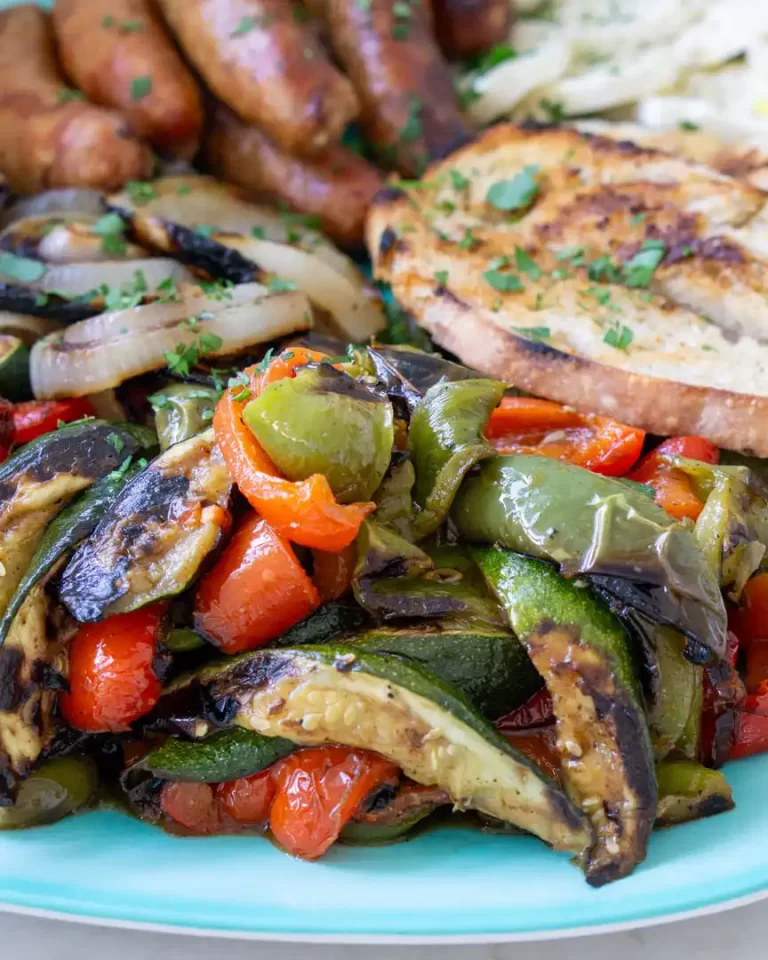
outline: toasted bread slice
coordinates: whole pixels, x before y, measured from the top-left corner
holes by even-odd
[[[699,433],[726,447],[768,457],[768,342],[768,272],[768,263],[717,230],[749,223],[761,210],[765,197],[748,185],[688,161],[567,130],[527,130],[503,125],[429,170],[420,189],[382,191],[369,216],[368,241],[376,276],[391,283],[395,296],[441,344],[472,366],[531,392],[587,410],[615,416],[659,434]],[[513,180],[527,166],[535,187],[529,210],[500,211],[485,199],[492,184]]]

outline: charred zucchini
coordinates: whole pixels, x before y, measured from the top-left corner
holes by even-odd
[[[5,640],[13,620],[31,589],[51,572],[58,562],[84,539],[90,535],[123,486],[137,473],[139,468],[134,466],[127,469],[114,471],[85,491],[71,504],[59,513],[46,530],[0,621],[0,645]]]
[[[719,584],[691,532],[642,493],[612,479],[555,459],[530,455],[499,456],[482,465],[477,474],[465,479],[451,514],[461,534],[471,541],[499,544],[515,551],[558,563],[564,577],[583,575],[608,603],[612,610],[634,629],[648,631],[649,625],[662,624],[675,628],[687,637],[686,657],[701,665],[723,657],[726,643],[726,615]]]
[[[277,737],[268,737],[256,732],[239,728],[234,728],[216,733],[204,740],[193,742],[171,738],[147,755],[140,763],[141,767],[160,779],[177,781],[218,783],[254,775],[295,750],[295,745],[292,741]]]
[[[22,341],[14,336],[0,333],[0,396],[13,401],[28,400],[31,396],[31,391],[29,371],[29,351]]]
[[[185,717],[195,701],[202,716],[212,710],[218,718],[267,736],[285,738],[301,746],[334,743],[374,750],[394,762],[415,782],[443,789],[457,807],[477,809],[533,833],[560,850],[580,855],[592,842],[592,831],[587,821],[556,786],[491,727],[458,692],[417,666],[347,645],[285,649],[263,649],[205,669],[169,690],[164,709],[171,718],[179,710]]]
[[[627,875],[644,858],[656,813],[657,798],[651,746],[628,640],[620,622],[580,583],[563,579],[554,568],[546,563],[496,548],[476,549],[473,554],[503,604],[511,625],[552,694],[558,734],[557,743],[563,778],[568,794],[590,819],[595,829],[596,842],[588,856],[586,871],[589,883],[598,886]]]
[[[155,435],[144,428],[127,425],[116,425],[94,420],[74,424],[45,435],[26,445],[0,467],[0,560],[4,572],[0,582],[0,611],[4,612],[25,572],[49,523],[78,493],[117,469],[129,458],[150,446]]]
[[[102,519],[89,539],[79,547],[64,571],[60,586],[60,599],[79,622],[97,621],[113,614],[131,611],[155,600],[180,593],[195,579],[205,558],[216,547],[229,520],[228,507],[232,482],[216,443],[213,430],[209,429],[163,452],[124,488]]]
[[[398,656],[416,664],[460,690],[485,717],[495,719],[525,702],[541,685],[541,680],[526,651],[514,635],[500,627],[494,629],[481,622],[473,626],[438,621],[401,627],[378,627],[359,634],[340,637],[340,641],[378,653]]]

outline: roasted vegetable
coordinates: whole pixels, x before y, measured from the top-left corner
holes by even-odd
[[[28,400],[31,396],[31,389],[29,375],[29,351],[22,341],[15,336],[0,334],[0,396],[13,401]]]
[[[558,849],[580,854],[591,844],[591,828],[569,800],[485,721],[460,694],[420,668],[395,658],[380,656],[352,646],[341,645],[292,649],[265,649],[244,655],[226,664],[210,667],[170,688],[164,710],[172,718],[177,710],[187,717],[196,702],[201,733],[208,715],[269,736],[283,737],[303,746],[333,743],[374,751],[396,764],[415,782],[442,787],[457,806],[475,808],[532,832]]]
[[[746,466],[720,466],[679,457],[668,457],[670,465],[690,478],[696,493],[704,502],[704,507],[696,522],[695,535],[701,549],[709,561],[723,588],[736,601],[750,576],[759,568],[768,548],[768,485]]]
[[[15,805],[11,807],[0,807],[0,830],[20,829],[54,822],[85,806],[94,798],[98,784],[97,771],[92,761],[84,757],[66,757],[47,761],[22,784]]]
[[[61,559],[92,533],[102,516],[128,481],[134,477],[140,468],[136,466],[129,466],[126,470],[120,469],[114,471],[85,491],[71,504],[63,509],[47,527],[27,568],[0,620],[0,645],[5,640],[13,620],[31,589],[52,571]]]
[[[394,438],[392,405],[364,384],[326,363],[315,366],[299,368],[293,378],[287,377],[269,385],[244,408],[244,420],[262,447],[281,472],[291,481],[305,480],[314,474],[324,474],[338,502],[368,501],[379,486],[389,466]]]
[[[692,821],[732,810],[734,806],[731,789],[721,772],[709,769],[694,761],[674,761],[659,764],[656,769],[659,793],[657,826],[668,826]]]
[[[656,811],[657,797],[651,746],[627,634],[606,607],[577,582],[564,580],[550,564],[496,548],[478,548],[472,552],[486,578],[501,600],[515,634],[519,637],[552,696],[557,727],[557,747],[561,760],[561,773],[570,797],[592,821],[597,839],[587,858],[586,871],[588,881],[596,887],[629,874],[644,858]]]
[[[210,425],[218,398],[218,394],[214,389],[193,384],[182,383],[169,386],[151,395],[149,399],[155,412],[155,424],[162,451],[166,450],[173,445],[188,439],[200,432]]]
[[[370,846],[393,843],[403,839],[420,823],[440,807],[450,803],[448,795],[442,790],[405,781],[400,783],[395,791],[385,786],[373,796],[366,810],[358,809],[353,819],[347,823],[340,836],[342,842],[363,846]]]
[[[482,435],[493,410],[503,396],[504,386],[501,382],[479,379],[452,383],[440,383],[430,388],[422,400],[413,410],[408,438],[408,449],[413,459],[416,476],[414,498],[421,511],[414,520],[418,536],[425,536],[435,531],[444,521],[466,474],[478,462],[493,456],[493,450]]]
[[[49,523],[63,507],[79,493],[119,467],[126,460],[152,444],[155,435],[145,428],[124,424],[111,424],[93,420],[70,425],[44,435],[22,447],[13,457],[0,466],[0,559],[5,573],[0,580],[0,610],[4,612],[25,572]]]
[[[378,345],[368,347],[368,353],[375,372],[393,401],[402,400],[403,404],[398,411],[407,414],[413,410],[430,388],[440,383],[475,379],[477,375],[465,366],[448,361],[439,354],[426,352],[409,346]]]
[[[126,486],[103,517],[93,534],[75,553],[63,573],[60,588],[60,599],[79,622],[96,621],[113,614],[131,611],[155,600],[182,592],[195,579],[205,558],[216,547],[229,520],[228,508],[231,481],[215,441],[214,430],[210,429],[166,450]]]
[[[278,737],[268,737],[256,732],[238,727],[216,733],[204,740],[193,742],[169,738],[159,747],[151,751],[140,763],[140,767],[158,778],[177,781],[218,783],[252,775],[259,772],[293,751],[296,747],[292,741]]]
[[[458,625],[448,620],[394,627],[379,627],[356,634],[339,636],[338,641],[378,653],[398,656],[417,664],[461,691],[486,718],[495,719],[526,702],[541,685],[541,680],[524,647],[513,634],[499,626],[494,628],[480,622],[475,625]]]
[[[687,637],[686,657],[699,664],[724,656],[726,635],[725,609],[716,578],[689,529],[675,522],[641,491],[567,463],[538,456],[515,455],[496,458],[482,465],[478,473],[465,479],[451,513],[461,535],[473,541],[495,543],[559,564],[564,577],[583,575],[619,616],[646,631],[650,622],[674,627]]]
[[[663,760],[673,749],[693,758],[695,742],[691,742],[692,733],[699,730],[701,722],[703,668],[691,663],[684,656],[685,638],[676,631],[665,627],[658,627],[654,635],[656,658],[659,673],[655,698],[649,713],[649,722],[656,760]],[[699,736],[697,731],[694,740]]]

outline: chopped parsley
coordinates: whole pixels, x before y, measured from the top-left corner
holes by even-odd
[[[514,331],[522,336],[535,341],[540,342],[548,341],[551,337],[551,331],[549,327],[545,326],[536,326],[534,327],[512,327]]]
[[[544,98],[539,101],[539,106],[546,115],[550,123],[554,125],[560,125],[565,121],[566,117],[563,105],[561,103]]]
[[[396,0],[392,5],[392,14],[399,19],[407,19],[411,17],[413,12],[409,3],[408,0]]]
[[[602,306],[607,305],[611,299],[611,292],[608,288],[596,286],[590,286],[585,291],[586,294],[591,296]]]
[[[527,166],[512,179],[499,181],[491,185],[486,196],[486,202],[497,209],[506,212],[522,210],[529,207],[540,190],[535,176],[539,169],[537,166]]]
[[[74,101],[80,101],[85,99],[85,98],[82,92],[76,89],[70,88],[65,88],[59,91],[58,91],[56,99],[58,104],[62,104]]]
[[[319,215],[313,214],[305,214],[289,211],[285,211],[280,214],[280,218],[283,223],[290,225],[307,227],[313,229],[319,229],[321,226],[321,219]],[[263,228],[254,228],[258,230]]]
[[[455,190],[463,190],[467,188],[470,182],[468,178],[463,175],[459,170],[451,169],[449,173],[452,185]]]
[[[274,292],[278,292],[293,291],[297,289],[297,283],[292,280],[288,280],[278,277],[274,277],[269,280],[268,285],[269,289]]]
[[[125,223],[117,213],[107,213],[96,221],[91,227],[91,233],[102,238],[102,250],[109,254],[119,256],[125,253],[127,245],[124,235]]]
[[[143,23],[139,20],[127,20],[120,24],[119,29],[121,33],[128,33],[141,32],[144,28]]]
[[[182,196],[190,194],[192,189],[189,184],[183,183],[177,187],[176,192],[176,196]]]
[[[233,391],[232,399],[236,402],[244,402],[251,398],[252,394],[250,388],[250,380],[248,374],[243,371],[228,379],[227,386],[233,390],[239,389],[235,394]]]
[[[257,17],[253,16],[243,16],[240,20],[238,25],[230,35],[232,38],[245,35],[255,29],[258,22]]]
[[[217,226],[208,224],[199,224],[195,226],[194,231],[196,234],[205,238],[210,238],[212,234],[218,231]]]
[[[187,345],[179,343],[174,351],[164,351],[164,357],[169,371],[180,376],[189,376],[191,368],[199,362],[200,357],[220,349],[223,344],[222,338],[212,333],[203,333],[199,339]]]
[[[219,350],[223,345],[223,339],[217,334],[206,332],[201,335],[199,339],[199,347],[202,355],[208,354]]]
[[[471,228],[465,228],[464,235],[457,245],[461,249],[471,249],[481,242],[473,234]]]
[[[606,331],[603,337],[603,342],[619,350],[626,351],[633,341],[633,333],[631,329],[625,325],[616,323]]]
[[[684,120],[679,123],[679,129],[683,131],[698,131],[700,128],[698,124],[694,122],[688,120]]]
[[[106,440],[116,451],[118,453],[122,452],[125,446],[125,441],[119,434],[112,432],[107,435]]]
[[[589,279],[595,281],[614,282],[618,282],[620,278],[620,272],[619,270],[608,255],[604,255],[592,261],[588,266],[588,273]]]
[[[421,137],[423,130],[421,116],[423,108],[423,103],[420,97],[414,96],[410,99],[409,110],[409,116],[399,133],[399,139],[401,143],[413,142]]]
[[[262,374],[266,371],[274,356],[274,348],[270,347],[265,353],[262,359],[255,367],[255,373]]]
[[[128,181],[126,184],[126,189],[132,202],[138,206],[144,205],[157,198],[157,194],[152,184],[147,182],[137,181]]]
[[[643,244],[642,249],[623,265],[622,270],[623,280],[629,288],[646,288],[650,285],[654,272],[664,258],[666,251],[666,246],[664,242],[659,240],[646,240]]]
[[[470,69],[474,70],[481,74],[491,70],[497,66],[512,59],[517,58],[518,54],[515,48],[506,43],[499,43],[470,62]]]
[[[518,246],[515,247],[515,266],[518,271],[525,274],[535,281],[541,278],[543,272],[529,254],[525,250]]]
[[[572,266],[578,266],[583,265],[584,261],[585,249],[583,246],[569,246],[561,250],[555,255],[555,259],[559,262],[569,261]]]
[[[439,285],[445,287],[448,281],[449,276],[449,272],[446,270],[439,271],[435,271],[434,278]]]
[[[153,84],[151,76],[140,76],[134,78],[131,83],[130,93],[132,101],[139,101],[145,98],[151,93]]]
[[[483,278],[495,289],[501,292],[517,292],[524,289],[519,277],[515,274],[511,273],[503,273],[497,269],[490,269],[482,274]]]
[[[32,283],[41,279],[47,272],[47,266],[39,260],[20,256],[10,252],[0,252],[0,274],[24,284]]]
[[[632,217],[630,222],[632,226],[636,226],[640,224],[646,220],[647,214],[643,213],[639,213],[632,216]]]
[[[119,289],[103,287],[101,291],[104,295],[106,310],[113,310],[130,309],[139,305],[147,291],[146,279],[142,271],[135,270],[133,282],[123,283]]]
[[[169,277],[158,284],[158,291],[162,292],[162,296],[158,299],[157,303],[162,303],[174,301],[178,301],[180,299],[177,288],[175,278]]]
[[[198,284],[203,291],[207,298],[220,301],[233,299],[231,291],[234,286],[233,281],[223,280],[219,280],[209,281],[199,280]]]
[[[255,226],[251,228],[251,235],[256,239],[264,240],[266,235],[264,227],[260,226]]]

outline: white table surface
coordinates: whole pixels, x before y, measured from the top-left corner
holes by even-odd
[[[557,942],[463,947],[445,946],[422,947],[301,945],[259,943],[118,930],[0,913],[0,957],[4,960],[83,960],[93,957],[103,960],[198,960],[224,957],[228,960],[393,960],[724,960],[765,960],[768,955],[768,900],[733,911],[659,927],[617,934]]]

